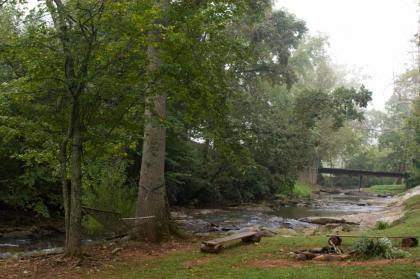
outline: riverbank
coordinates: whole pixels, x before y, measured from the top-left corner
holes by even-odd
[[[383,199],[383,203],[384,207],[381,211],[365,213],[353,214],[345,214],[339,217],[349,222],[359,223],[361,228],[373,228],[378,221],[387,222],[385,223],[391,224],[403,218],[405,214],[406,202],[413,197],[420,196],[420,187],[415,187],[417,188],[410,189],[403,193],[399,195],[390,196]]]
[[[224,251],[218,255],[201,254],[198,249],[200,241],[204,238],[196,237],[183,241],[173,241],[159,246],[127,242],[105,242],[101,244],[85,246],[86,257],[83,262],[69,261],[57,255],[0,261],[0,278],[145,278],[150,279],[159,278],[265,278],[394,278],[398,273],[398,278],[414,278],[415,272],[420,270],[420,247],[409,249],[410,257],[402,260],[349,260],[338,262],[307,262],[290,259],[289,252],[304,248],[312,248],[325,246],[327,240],[326,236],[328,229],[315,231],[309,235],[299,234],[295,235],[284,231],[273,237],[265,237],[259,245],[241,245]],[[418,235],[418,229],[420,225],[420,188],[416,188],[400,196],[401,201],[396,198],[394,203],[389,205],[389,209],[402,207],[403,217],[388,228],[381,230],[372,229],[361,231],[353,231],[351,234],[383,236],[408,235]],[[342,247],[346,252],[351,246],[355,239],[345,239]]]
[[[307,229],[312,230],[316,229],[318,225],[299,220],[308,216],[320,216],[341,214],[345,212],[369,212],[380,209],[374,205],[367,204],[365,195],[360,197],[360,193],[352,192],[333,194],[325,189],[321,194],[313,195],[312,199],[304,198],[300,195],[289,197],[279,195],[272,200],[256,204],[243,204],[218,208],[209,208],[205,209],[178,207],[172,208],[172,217],[179,228],[191,237],[210,237],[216,234],[227,234],[252,229],[263,230],[267,236],[286,230],[296,234]],[[15,258],[37,254],[56,252],[61,252],[64,240],[64,233],[61,222],[48,224],[49,223],[39,221],[31,223],[21,224],[17,222],[20,218],[15,215],[12,224],[0,225],[0,259]],[[110,229],[106,227],[98,234],[91,235],[87,231],[84,235],[84,243],[112,238],[116,234]]]

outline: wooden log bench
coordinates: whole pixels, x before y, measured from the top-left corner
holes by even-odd
[[[241,239],[243,243],[253,243],[260,242],[262,234],[260,232],[256,231],[247,231],[249,232],[245,232],[232,235],[225,237],[207,241],[202,242],[201,247],[201,252],[210,253],[219,253],[223,250],[224,244],[237,240]]]
[[[347,235],[327,235],[328,238],[329,236],[328,243],[329,245],[336,246],[340,246],[342,242],[342,238],[361,238],[378,239],[382,238],[397,239],[401,239],[401,243],[402,247],[409,248],[418,246],[418,237],[416,236],[367,236]]]

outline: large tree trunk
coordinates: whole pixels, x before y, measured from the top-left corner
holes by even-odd
[[[164,173],[166,138],[166,130],[162,123],[152,120],[156,114],[163,118],[165,114],[166,100],[166,96],[156,96],[147,98],[147,106],[145,116],[148,120],[145,126],[142,160],[140,175],[137,212],[136,217],[154,216],[154,219],[138,219],[137,224],[136,237],[142,239],[150,241],[160,241],[170,233],[170,220],[167,206],[166,191]]]
[[[82,171],[82,134],[80,114],[80,104],[79,98],[75,97],[72,104],[72,114],[73,118],[71,123],[72,127],[72,139],[71,176],[70,210],[68,240],[65,253],[69,256],[81,256],[82,253],[81,248],[81,221],[82,217],[81,206]]]
[[[170,234],[170,227],[171,229],[169,207],[167,201],[167,196],[165,181],[165,160],[166,138],[166,130],[164,126],[164,122],[166,117],[166,96],[165,92],[158,92],[163,90],[162,82],[157,80],[153,89],[148,94],[145,101],[145,120],[144,137],[139,187],[136,217],[155,216],[151,219],[137,219],[136,224],[135,238],[151,241],[160,241]],[[148,72],[150,77],[156,78],[160,70],[162,62],[161,54],[159,49],[153,45],[148,46],[148,55],[149,63]],[[155,6],[163,11],[164,18],[167,11],[169,2],[168,0],[156,1]],[[151,41],[161,42],[161,35],[158,29],[150,33]],[[163,18],[160,23],[166,21]]]

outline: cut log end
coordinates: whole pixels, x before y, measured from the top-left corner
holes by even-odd
[[[417,247],[418,245],[418,239],[415,237],[407,237],[402,239],[402,247],[407,248]]]
[[[328,244],[332,246],[340,246],[342,242],[342,239],[338,236],[331,236],[328,241]]]
[[[201,252],[206,253],[210,253],[217,254],[221,252],[223,248],[222,245],[217,245],[213,246],[211,245],[207,245],[203,243],[202,245],[201,243],[201,249],[200,247]]]

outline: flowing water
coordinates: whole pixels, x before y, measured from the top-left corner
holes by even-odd
[[[384,198],[382,198],[364,193],[354,192],[346,192],[348,193],[333,194],[325,195],[312,201],[310,206],[293,206],[280,208],[276,210],[276,214],[283,217],[293,218],[316,217],[337,217],[345,214],[368,213],[378,211],[384,208]]]
[[[27,256],[39,254],[44,254],[56,252],[61,252],[64,241],[64,236],[60,234],[55,234],[57,235],[52,235],[35,238],[30,236],[20,237],[14,237],[0,238],[0,259],[16,257],[23,256],[23,255]]]
[[[257,210],[253,207],[245,208],[241,207],[224,209],[192,210],[182,210],[181,214],[178,212],[174,217],[179,226],[193,233],[207,233],[215,231],[227,231],[238,230],[249,227],[260,226],[270,228],[285,228],[298,229],[315,227],[315,225],[300,221],[301,218],[317,216],[337,217],[346,214],[375,212],[380,210],[386,205],[386,199],[365,193],[351,192],[337,194],[324,194],[310,201],[291,206],[278,207],[274,210]],[[58,252],[62,250],[64,235],[60,234],[53,234],[51,235],[34,237],[30,236],[24,237],[0,238],[0,259],[28,255]],[[86,243],[92,240],[85,240]]]
[[[382,210],[386,204],[386,198],[362,192],[351,191],[337,194],[323,194],[316,198],[308,202],[304,202],[289,206],[276,207],[274,210],[255,210],[252,206],[248,208],[240,207],[236,208],[209,210],[192,210],[179,218],[178,222],[183,228],[196,233],[204,233],[214,231],[222,231],[239,230],[243,228],[259,226],[270,228],[285,228],[298,229],[315,227],[315,225],[301,221],[302,218],[311,217],[338,217],[343,215],[374,212]]]

